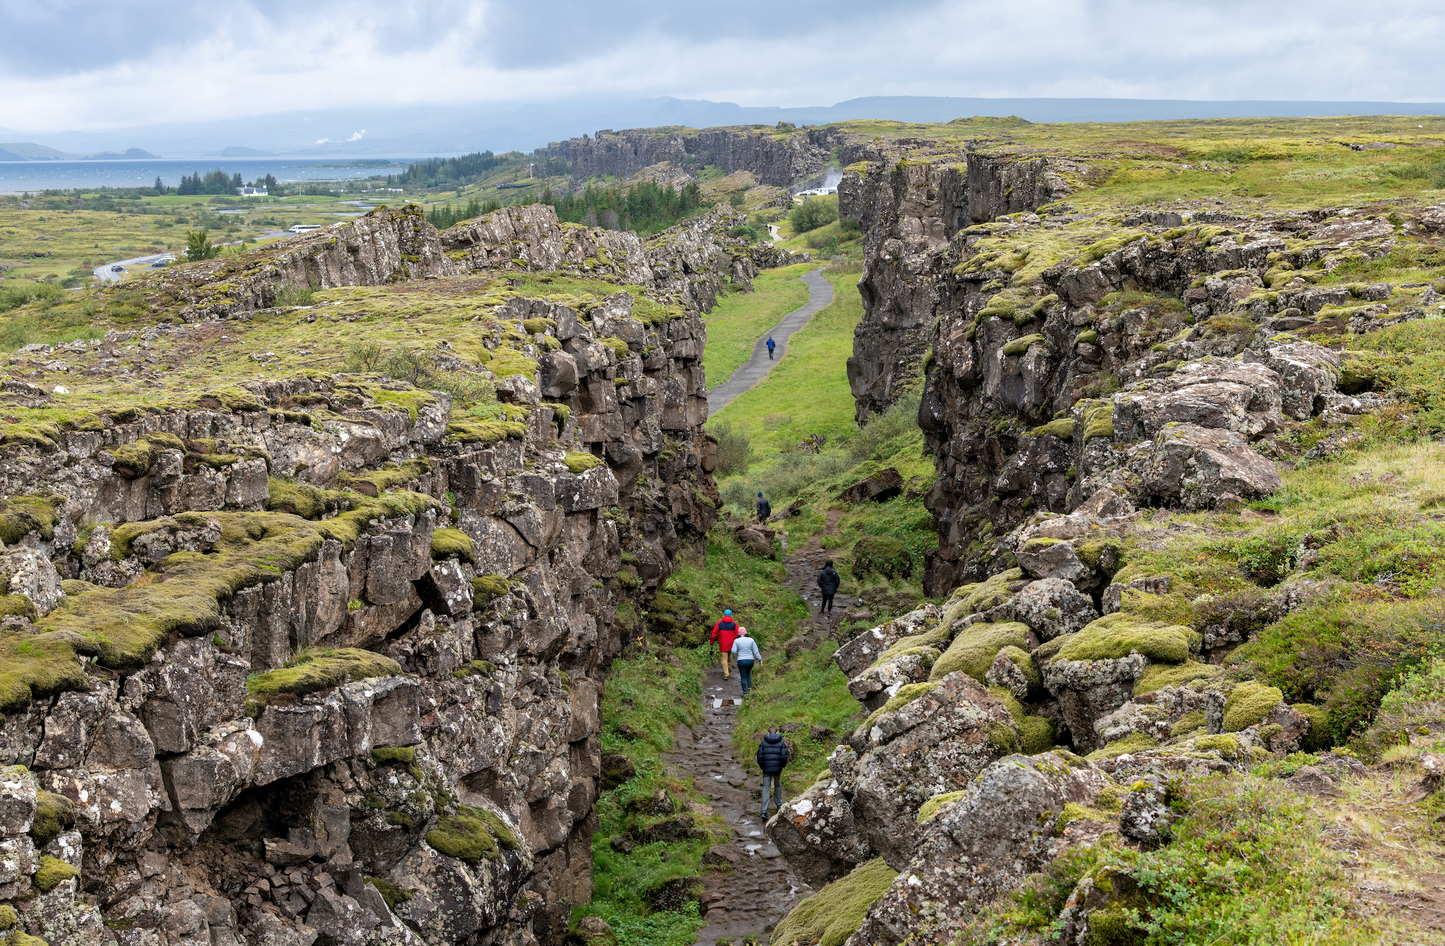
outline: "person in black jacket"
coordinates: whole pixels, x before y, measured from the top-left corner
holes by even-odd
[[[819,610],[820,614],[826,613],[831,614],[834,596],[841,582],[840,576],[834,568],[832,560],[827,560],[817,579],[817,583],[822,595],[822,602]]]
[[[763,738],[756,752],[756,760],[763,774],[763,782],[761,817],[765,822],[769,816],[769,794],[771,790],[775,813],[781,809],[782,801],[781,774],[789,759],[788,747],[774,724]]]
[[[770,504],[762,492],[758,492],[756,505],[757,509],[757,518],[760,523],[765,521],[770,516],[772,512]]]

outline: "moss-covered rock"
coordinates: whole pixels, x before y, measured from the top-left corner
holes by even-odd
[[[1330,727],[1329,714],[1325,708],[1311,704],[1301,703],[1290,705],[1293,709],[1307,718],[1309,722],[1309,729],[1301,741],[1300,750],[1307,752],[1316,752],[1332,747],[1335,741]]]
[[[862,577],[874,575],[890,579],[899,579],[911,576],[913,569],[912,557],[906,544],[899,540],[888,536],[867,535],[858,539],[852,550],[852,570],[856,576]]]
[[[922,804],[915,819],[917,824],[923,824],[935,816],[944,805],[957,800],[967,794],[966,790],[962,790],[934,795]]]
[[[8,930],[16,926],[18,922],[18,917],[14,907],[8,904],[0,905],[0,931]]]
[[[1143,733],[1136,732],[1113,742],[1089,754],[1084,758],[1095,762],[1115,758],[1122,755],[1135,753],[1158,747],[1159,741]]]
[[[492,446],[509,438],[519,440],[525,439],[526,427],[523,423],[508,421],[489,421],[465,419],[449,422],[447,439],[454,442],[484,446]]]
[[[1000,651],[1007,647],[1023,648],[1027,645],[1028,626],[1015,622],[978,623],[962,629],[944,653],[934,664],[930,674],[930,681],[936,681],[950,673],[961,670],[981,683],[985,682],[987,671]]]
[[[383,655],[355,648],[342,648],[333,650],[306,652],[286,667],[250,676],[247,681],[247,710],[254,712],[276,697],[283,695],[303,695],[331,688],[362,679],[403,674],[403,669],[396,661]]]
[[[1171,725],[1171,738],[1177,738],[1187,736],[1207,727],[1207,721],[1206,714],[1202,711],[1193,711],[1182,716]]]
[[[1225,702],[1222,727],[1225,732],[1238,732],[1261,722],[1283,699],[1282,691],[1278,688],[1251,681],[1246,681],[1236,686],[1229,694]]]
[[[865,721],[860,728],[865,732],[869,731],[878,719],[889,713],[895,712],[910,703],[937,688],[937,683],[929,682],[925,682],[902,686],[884,705],[873,712]]]
[[[774,929],[770,942],[776,946],[791,946],[795,943],[822,946],[840,946],[861,927],[869,907],[888,890],[898,873],[879,858],[856,867],[846,876],[827,885],[793,909]]]
[[[1165,625],[1140,619],[1121,611],[1096,620],[1071,637],[1058,651],[1057,658],[1067,660],[1094,660],[1123,658],[1136,651],[1156,663],[1180,664],[1187,660],[1198,636],[1190,627],[1179,625]]]
[[[41,855],[38,869],[33,877],[33,885],[43,893],[47,893],[65,881],[79,876],[79,871],[68,863],[57,858]]]
[[[1238,739],[1234,735],[1222,734],[1216,735],[1203,735],[1193,739],[1193,747],[1196,751],[1205,752],[1217,752],[1225,761],[1233,761],[1239,756],[1240,746]]]
[[[494,574],[486,574],[473,578],[472,583],[474,608],[483,608],[494,599],[508,593],[510,589],[510,583],[506,577]]]
[[[500,817],[485,809],[459,805],[456,814],[441,816],[435,829],[427,833],[425,842],[439,852],[470,863],[495,859],[504,851],[517,850],[518,844],[515,835]]]
[[[58,509],[62,501],[58,496],[32,495],[0,500],[0,541],[8,545],[17,543],[29,533],[34,532],[42,539],[49,540],[54,537],[54,528],[59,521]]]
[[[602,465],[604,461],[600,458],[590,453],[568,451],[564,458],[564,464],[571,473],[578,474]]]
[[[447,527],[434,529],[431,547],[431,556],[435,561],[455,557],[470,563],[475,561],[475,551],[473,541],[467,534],[456,528]]]
[[[1187,661],[1180,664],[1153,664],[1147,668],[1136,683],[1133,692],[1135,696],[1172,686],[1181,686],[1196,680],[1218,678],[1223,672],[1220,667],[1195,661]]]
[[[375,877],[366,877],[365,882],[371,884],[380,893],[388,908],[393,910],[400,904],[408,901],[413,898],[412,892],[384,879]]]
[[[1041,344],[1047,346],[1047,341],[1042,334],[1029,334],[1013,340],[1004,345],[1002,351],[1005,356],[1010,357],[1021,355],[1027,352],[1029,348],[1036,344]]]
[[[29,833],[37,848],[43,847],[64,831],[75,826],[75,808],[73,802],[65,796],[41,790],[37,794],[35,811]]]

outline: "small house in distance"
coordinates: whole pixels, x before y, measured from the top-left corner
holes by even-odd
[[[268,191],[266,187],[243,186],[238,188],[239,196],[268,196]]]

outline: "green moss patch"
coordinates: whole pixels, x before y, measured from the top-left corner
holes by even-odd
[[[919,824],[923,824],[935,816],[943,806],[963,797],[967,792],[963,790],[936,795],[928,799],[920,808],[915,820]]]
[[[285,668],[251,675],[247,681],[248,709],[255,709],[283,695],[299,696],[332,688],[361,679],[399,675],[403,673],[401,666],[389,657],[352,647],[332,650],[305,652]]]
[[[435,829],[427,833],[426,842],[438,852],[471,863],[496,859],[503,850],[516,850],[518,845],[514,834],[497,815],[484,809],[467,806],[459,806],[456,814],[441,816]]]
[[[371,753],[373,761],[376,765],[396,764],[411,765],[415,763],[415,747],[396,747],[374,748]]]
[[[1115,758],[1122,755],[1140,752],[1158,747],[1159,741],[1143,733],[1133,733],[1123,738],[1115,741],[1089,754],[1085,758],[1090,761],[1097,761]]]
[[[472,583],[474,608],[483,608],[492,600],[508,593],[510,589],[510,583],[506,577],[494,574],[486,574],[473,578]]]
[[[88,656],[107,669],[125,670],[144,666],[172,634],[185,637],[211,633],[221,626],[221,605],[241,590],[275,580],[316,557],[325,541],[336,540],[351,549],[367,523],[377,518],[416,515],[438,504],[435,499],[416,493],[395,493],[376,498],[358,497],[355,509],[319,523],[280,513],[186,513],[164,521],[197,528],[213,517],[221,524],[223,536],[210,553],[177,552],[157,563],[134,584],[120,589],[98,588],[66,598],[57,609],[37,622],[34,636],[0,635],[0,712],[24,707],[31,698],[87,686],[77,656]],[[140,523],[116,529],[122,545],[155,524]]]
[[[1180,625],[1165,625],[1142,620],[1121,611],[1096,620],[1071,637],[1058,652],[1058,658],[1068,660],[1094,660],[1123,658],[1136,651],[1156,663],[1180,664],[1188,659],[1195,634],[1190,628]]]
[[[857,867],[846,876],[829,884],[799,904],[775,927],[770,942],[776,946],[807,943],[823,946],[840,946],[861,927],[869,907],[889,889],[898,874],[883,859],[879,858]]]
[[[925,682],[903,686],[884,705],[876,710],[866,719],[861,728],[865,732],[871,729],[878,719],[889,713],[895,712],[910,703],[937,688],[937,683]]]
[[[1233,761],[1239,756],[1240,746],[1238,740],[1235,736],[1224,734],[1204,735],[1197,738],[1193,741],[1193,746],[1196,751],[1211,752],[1218,752],[1225,761]]]
[[[950,595],[949,606],[945,614],[945,624],[958,617],[963,617],[974,612],[995,607],[1011,599],[1015,593],[1012,589],[1012,584],[1023,582],[1023,571],[1017,567],[992,576],[983,582],[965,585],[958,588]]]
[[[1115,816],[1106,811],[1072,802],[1067,802],[1064,807],[1055,824],[1056,831],[1062,832],[1071,822],[1085,820],[1109,823],[1116,820]]]
[[[366,877],[365,882],[371,884],[380,893],[388,908],[393,910],[400,904],[413,899],[413,893],[385,879],[374,877]]]
[[[466,419],[449,422],[447,439],[454,442],[484,446],[492,446],[508,438],[522,440],[526,435],[526,428],[524,424],[512,421],[490,421]]]
[[[79,870],[62,860],[48,856],[41,856],[39,868],[33,876],[33,884],[43,893],[47,893],[65,881],[79,876]]]
[[[1201,711],[1195,711],[1184,715],[1172,725],[1170,733],[1172,739],[1186,736],[1207,726],[1207,720],[1205,714]]]
[[[1236,686],[1226,699],[1222,727],[1225,732],[1237,732],[1259,723],[1283,700],[1283,693],[1279,688],[1250,681],[1246,681]]]
[[[65,796],[41,790],[37,794],[37,803],[29,834],[36,846],[40,848],[50,843],[57,836],[75,825],[75,805]]]
[[[435,561],[455,557],[470,563],[475,561],[475,551],[472,539],[459,529],[447,527],[434,530],[430,554]]]
[[[1002,351],[1005,356],[1016,356],[1023,355],[1031,347],[1036,344],[1042,344],[1047,346],[1047,341],[1042,334],[1030,334],[1011,341],[1004,345]]]
[[[936,681],[950,673],[961,670],[981,683],[995,658],[1005,647],[1026,648],[1029,627],[1016,621],[999,623],[978,623],[962,629],[945,652],[934,664],[930,674],[930,681]]]
[[[1177,665],[1153,664],[1147,668],[1136,683],[1133,692],[1135,696],[1172,686],[1180,686],[1201,679],[1213,679],[1221,676],[1222,670],[1217,666],[1194,661],[1187,661]]]
[[[568,451],[564,458],[564,464],[571,473],[579,474],[593,468],[603,465],[602,459],[590,453]]]
[[[62,501],[59,496],[39,496],[33,495],[0,500],[0,541],[8,545],[17,543],[29,533],[34,532],[47,541],[53,538],[55,525],[59,522],[58,508]]]
[[[1047,435],[1057,437],[1064,440],[1072,440],[1074,428],[1074,423],[1072,419],[1067,417],[1057,419],[1029,431],[1030,435],[1038,436]]]

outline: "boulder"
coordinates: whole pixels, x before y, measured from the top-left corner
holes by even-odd
[[[887,468],[877,472],[842,491],[837,498],[851,504],[860,504],[864,502],[882,502],[900,495],[903,490],[904,481],[899,471],[893,468]]]
[[[61,588],[61,578],[55,566],[39,552],[26,546],[8,551],[0,556],[0,589],[6,589],[5,594],[22,596],[32,603],[38,616],[49,614],[66,597]]]
[[[1245,438],[1236,432],[1180,424],[1167,428],[1158,435],[1150,451],[1146,453],[1140,470],[1145,492],[1158,501],[1192,510],[1223,507],[1265,497],[1281,487],[1282,481],[1274,464],[1252,449]]]
[[[1011,756],[989,766],[963,786],[966,794],[925,823],[914,851],[887,892],[871,906],[862,926],[847,942],[848,946],[898,946],[903,943],[945,941],[965,925],[979,906],[1013,890],[1028,875],[1046,867],[1054,852],[1057,817],[1067,803],[1091,805],[1108,782],[1103,772],[1072,753],[1056,750],[1033,757]]]
[[[1098,616],[1091,599],[1081,594],[1072,582],[1059,578],[1043,578],[1030,583],[1006,605],[1014,620],[1030,625],[1041,642],[1079,631]]]

